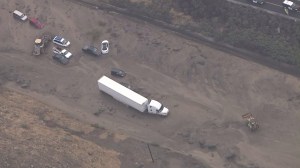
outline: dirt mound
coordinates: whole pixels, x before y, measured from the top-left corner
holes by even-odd
[[[84,134],[93,131],[93,127],[81,123],[64,115],[56,109],[52,108],[23,95],[6,90],[1,90],[0,99],[0,146],[1,150],[0,167],[4,168],[9,167],[17,168],[18,167],[70,167],[74,168],[78,167],[98,167],[113,168],[120,167],[120,162],[118,158],[118,153],[114,151],[105,149],[89,141],[83,139],[75,134]]]

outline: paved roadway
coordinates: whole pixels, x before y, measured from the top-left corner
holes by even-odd
[[[273,14],[280,15],[289,19],[293,19],[299,21],[300,21],[300,11],[299,13],[295,12],[289,11],[289,15],[286,14],[282,5],[283,0],[265,0],[265,4],[261,5],[254,4],[250,1],[252,0],[227,0],[230,2],[237,3],[242,5],[251,6],[257,9],[261,9]],[[299,5],[300,5],[300,0],[294,0],[295,3]]]

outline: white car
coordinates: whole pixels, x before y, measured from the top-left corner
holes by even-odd
[[[21,12],[17,10],[14,10],[13,14],[14,18],[18,19],[22,21],[26,21],[28,18],[26,15]]]
[[[57,47],[53,47],[53,52],[56,54],[60,54],[69,59],[71,58],[72,54],[68,51],[65,49],[64,49]]]
[[[53,39],[53,43],[64,47],[68,47],[70,44],[71,43],[64,38],[60,36],[55,36]]]
[[[109,41],[108,40],[104,40],[103,42],[102,40],[101,47],[101,53],[103,54],[107,54],[109,51]]]
[[[299,13],[300,9],[299,5],[298,5],[293,2],[288,0],[284,0],[282,3],[283,7],[288,9],[292,11],[298,11]]]

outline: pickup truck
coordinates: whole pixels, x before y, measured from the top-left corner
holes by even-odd
[[[72,54],[68,51],[65,49],[63,49],[59,47],[53,47],[53,52],[56,54],[60,54],[64,56],[69,59],[71,58]]]

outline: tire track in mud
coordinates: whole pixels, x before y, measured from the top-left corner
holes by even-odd
[[[187,29],[186,28],[170,24],[161,20],[155,19],[145,16],[141,15],[138,13],[130,11],[127,9],[122,8],[106,3],[102,2],[94,3],[88,0],[87,1],[83,0],[67,0],[67,1],[96,10],[100,10],[110,12],[108,13],[121,14],[127,17],[131,20],[138,19],[135,21],[144,21],[159,27],[165,29],[169,30],[170,32],[189,40],[193,41],[197,43],[203,44],[210,47],[230,54],[237,57],[245,60],[254,62],[278,71],[295,76],[296,77],[300,77],[300,68],[296,66],[290,65],[273,60],[273,59],[254,52],[239,48],[237,48],[227,44],[218,42],[213,39]]]

